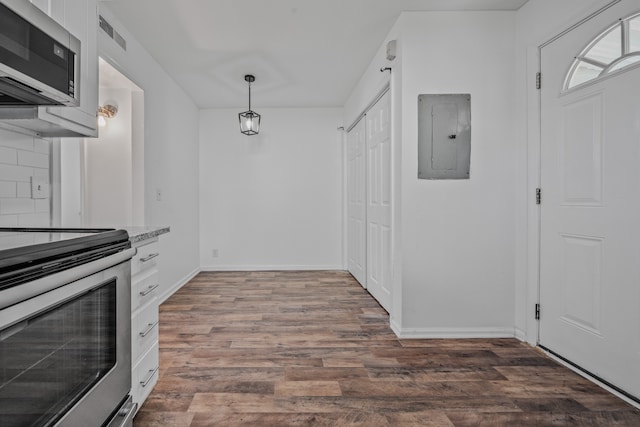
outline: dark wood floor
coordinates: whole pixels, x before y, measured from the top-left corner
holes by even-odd
[[[135,426],[363,426],[640,426],[640,411],[556,363],[529,346],[514,339],[460,340],[398,340],[388,326],[388,315],[351,276],[342,272],[272,272],[226,273],[201,273],[162,305],[160,311],[160,343],[161,371],[158,384],[135,418]]]

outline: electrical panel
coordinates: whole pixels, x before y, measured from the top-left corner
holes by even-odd
[[[418,179],[470,179],[471,129],[471,94],[420,94],[418,100]]]

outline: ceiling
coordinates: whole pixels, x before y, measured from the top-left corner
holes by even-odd
[[[200,108],[241,107],[247,104],[247,84],[244,80],[244,74],[254,74],[257,80],[252,85],[252,107],[335,107],[343,105],[401,12],[431,10],[516,10],[528,0],[214,0],[111,0],[104,2],[123,24],[190,96]]]

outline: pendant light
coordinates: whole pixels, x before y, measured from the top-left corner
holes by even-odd
[[[260,120],[261,116],[257,113],[251,110],[251,83],[255,81],[255,76],[251,75],[245,75],[244,78],[247,83],[248,81],[249,89],[249,109],[246,111],[239,114],[240,132],[246,135],[255,135],[259,133],[260,125]]]

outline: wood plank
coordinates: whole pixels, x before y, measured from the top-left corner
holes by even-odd
[[[640,426],[640,411],[548,358],[543,353],[515,339],[400,340],[390,331],[388,315],[377,303],[347,272],[273,272],[207,272],[199,274],[160,307],[160,376],[156,386],[134,420],[135,426],[314,426],[533,426],[546,425],[579,426]]]

